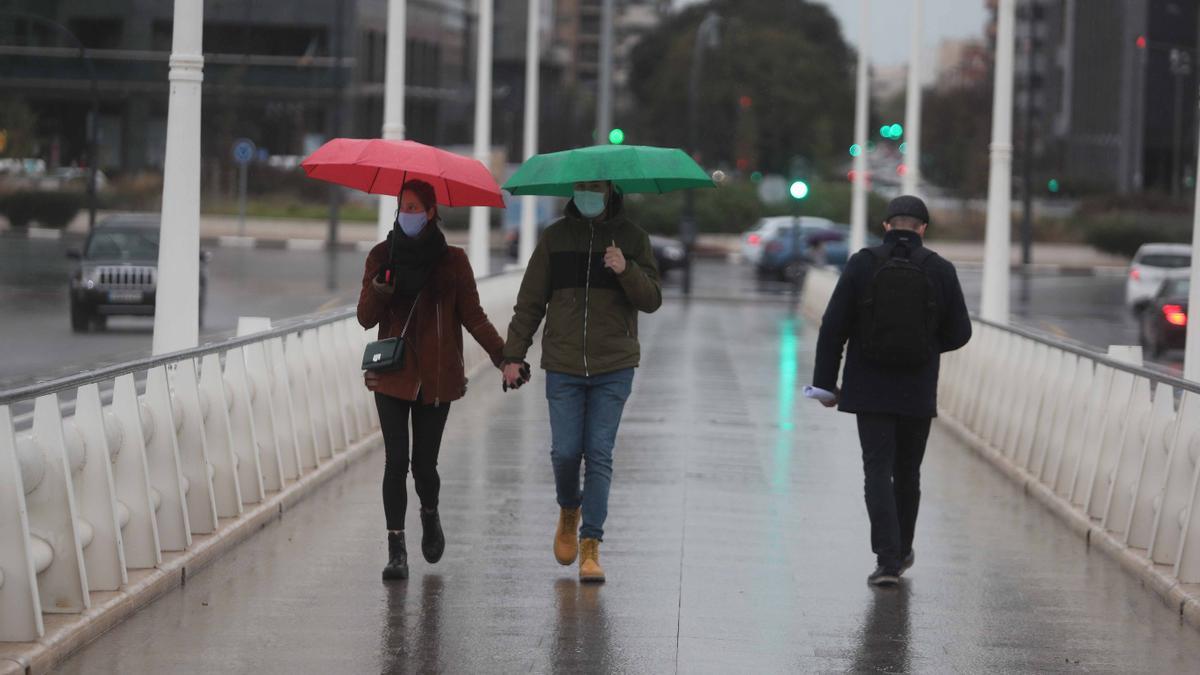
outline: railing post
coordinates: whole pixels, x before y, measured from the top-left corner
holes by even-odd
[[[8,406],[0,404],[0,641],[33,641],[45,635],[39,596],[38,583],[34,565],[29,523],[20,463],[18,459],[11,416]]]
[[[86,456],[84,465],[78,473],[74,484],[78,508],[91,525],[93,532],[92,542],[83,551],[89,590],[115,591],[128,582],[117,496],[113,477],[109,436],[120,436],[119,424],[103,411],[98,384],[89,384],[79,388],[76,395],[74,416],[65,423],[65,427],[77,433]]]

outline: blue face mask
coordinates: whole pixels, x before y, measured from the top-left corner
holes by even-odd
[[[428,219],[426,212],[410,213],[400,212],[397,217],[397,221],[401,229],[405,235],[411,238],[415,238],[423,229],[427,223]]]
[[[574,190],[574,202],[577,208],[584,217],[590,218],[594,218],[600,215],[605,210],[605,194],[599,192]]]

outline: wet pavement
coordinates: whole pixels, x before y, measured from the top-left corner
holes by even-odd
[[[445,559],[431,567],[420,558],[416,507],[408,513],[412,576],[407,582],[383,584],[378,576],[385,561],[384,525],[379,493],[383,455],[374,453],[247,542],[64,663],[59,673],[333,673],[426,672],[464,673],[1085,672],[1200,672],[1200,636],[1128,575],[935,425],[925,466],[924,502],[916,540],[917,563],[897,589],[871,589],[864,580],[872,565],[854,421],[798,396],[810,373],[815,330],[782,302],[672,301],[642,323],[643,360],[618,438],[609,518],[601,558],[609,579],[602,587],[579,585],[575,569],[557,566],[550,547],[556,520],[542,374],[518,393],[501,394],[497,372],[477,374],[466,398],[453,406],[443,447],[441,508],[448,541]]]

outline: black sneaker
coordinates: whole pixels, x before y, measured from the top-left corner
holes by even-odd
[[[441,558],[444,552],[445,542],[443,531],[441,527],[439,515],[436,510],[429,512],[422,508],[420,512],[420,517],[422,525],[422,538],[421,545],[424,559],[431,564],[437,563]]]
[[[900,573],[897,571],[889,570],[881,566],[877,566],[875,570],[869,575],[867,580],[869,585],[876,586],[894,586],[898,584]]]
[[[901,574],[911,568],[915,561],[915,551],[911,551],[903,558],[900,573]]]

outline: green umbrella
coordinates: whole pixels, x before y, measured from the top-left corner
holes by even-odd
[[[502,188],[515,195],[538,195],[572,197],[575,182],[610,180],[624,193],[661,193],[676,190],[704,187],[715,187],[711,179],[693,159],[680,149],[645,146],[599,145],[558,152],[536,155],[524,163]]]

